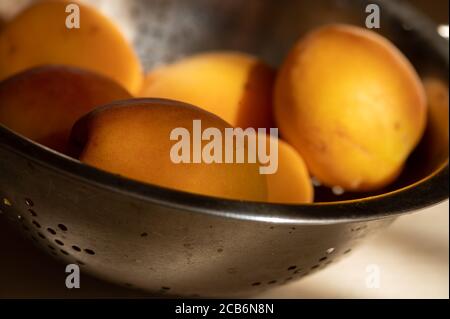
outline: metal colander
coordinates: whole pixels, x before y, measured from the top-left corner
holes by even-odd
[[[44,251],[67,263],[77,263],[83,271],[121,285],[142,289],[151,293],[187,296],[247,296],[268,288],[298,279],[323,269],[346,255],[367,236],[387,226],[398,216],[436,203],[448,197],[448,145],[426,137],[409,160],[399,181],[381,193],[368,194],[365,199],[356,199],[353,193],[334,198],[323,189],[317,189],[318,197],[331,202],[311,205],[288,205],[242,202],[200,196],[139,183],[98,170],[45,148],[0,126],[0,211]],[[347,1],[203,0],[180,1],[172,0],[96,1],[88,1],[115,19],[135,46],[146,69],[191,53],[208,50],[228,49],[254,53],[276,67],[297,38],[311,28],[331,22],[345,22],[364,26],[366,1]],[[393,41],[410,59],[422,76],[433,76],[448,81],[448,43],[439,37],[433,24],[403,3],[395,1],[371,1],[381,5],[381,33]],[[24,1],[1,0],[0,12],[18,8]]]

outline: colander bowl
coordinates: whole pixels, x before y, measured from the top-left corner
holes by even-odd
[[[44,251],[66,263],[77,263],[82,271],[117,284],[144,290],[152,294],[185,296],[232,297],[248,296],[321,270],[345,256],[365,238],[388,226],[399,216],[435,204],[448,198],[448,142],[441,142],[446,138],[424,139],[410,159],[399,181],[381,192],[368,194],[356,199],[354,194],[345,194],[338,198],[332,197],[323,189],[318,189],[319,196],[332,201],[307,205],[288,205],[235,201],[190,194],[141,183],[101,171],[39,145],[0,125],[0,212]],[[135,46],[146,69],[188,54],[208,50],[239,50],[257,55],[277,67],[294,41],[311,28],[331,22],[341,22],[364,26],[368,1],[286,1],[154,0],[92,1],[86,1],[115,19]],[[421,75],[448,80],[448,43],[437,34],[436,26],[404,3],[395,1],[369,1],[381,6],[381,29],[377,30],[396,44],[408,57]],[[0,10],[19,9],[23,1],[3,0]]]

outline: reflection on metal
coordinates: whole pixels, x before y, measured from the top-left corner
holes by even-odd
[[[446,39],[449,39],[449,25],[439,25],[437,30],[440,36],[441,36]]]

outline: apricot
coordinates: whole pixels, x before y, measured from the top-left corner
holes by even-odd
[[[428,77],[423,80],[428,102],[428,123],[426,132],[423,139],[428,157],[428,161],[434,168],[443,162],[448,161],[449,133],[449,92],[448,83],[436,77]]]
[[[118,84],[110,79],[86,70],[63,66],[45,66],[31,69],[18,74],[0,83],[0,123],[17,132],[37,142],[61,152],[66,153],[68,140],[72,126],[81,116],[87,113],[95,107],[115,100],[129,98],[130,94]]]
[[[246,54],[234,52],[210,52],[187,57],[169,65],[161,67],[149,73],[138,96],[147,97],[154,97],[174,99],[195,105],[217,115],[235,127],[269,128],[272,124],[272,88],[275,75],[273,70],[267,65],[255,57]]]
[[[174,129],[186,129],[192,136],[193,132],[193,120],[200,120],[203,129],[210,128],[217,128],[223,136],[225,129],[231,126],[218,117],[196,107],[174,101],[155,99],[132,99],[111,104],[95,110],[78,121],[73,128],[71,139],[75,156],[85,163],[106,171],[140,181],[165,187],[188,192],[224,198],[257,201],[265,201],[267,196],[266,176],[259,174],[259,168],[257,163],[194,163],[191,159],[196,155],[192,147],[190,154],[191,162],[174,162],[171,155],[172,149],[177,142],[170,139],[171,134]],[[201,142],[202,149],[207,142]],[[226,153],[222,147],[222,154]]]
[[[142,74],[140,63],[132,48],[127,42],[114,24],[108,19],[92,8],[81,4],[77,4],[79,8],[80,28],[67,28],[66,19],[72,23],[71,11],[66,12],[66,7],[73,2],[61,1],[41,1],[29,7],[5,25],[0,35],[0,80],[31,67],[49,64],[57,64],[81,67],[111,77],[131,92],[135,92],[141,86]]]
[[[268,202],[277,203],[289,203],[293,204],[300,203],[310,203],[313,201],[314,191],[306,165],[299,153],[292,147],[281,139],[278,139],[278,168],[276,173],[266,175],[268,191]],[[271,137],[267,135],[269,138],[273,139],[277,137]]]
[[[315,30],[296,43],[283,64],[276,80],[274,109],[275,118],[283,137],[296,148],[305,160],[312,175],[328,186],[338,186],[350,191],[367,191],[379,189],[388,184],[398,176],[407,158],[421,139],[426,123],[427,110],[424,89],[416,72],[405,56],[389,41],[376,33],[353,26],[341,25],[330,25]]]

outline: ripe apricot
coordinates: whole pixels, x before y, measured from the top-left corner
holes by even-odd
[[[154,97],[174,99],[198,106],[220,117],[235,127],[269,128],[272,124],[272,89],[274,78],[274,71],[267,65],[255,57],[246,54],[234,52],[210,52],[187,57],[169,65],[158,68],[147,75],[139,95],[143,97]]]
[[[341,25],[330,25],[315,30],[296,43],[283,64],[276,81],[275,94],[275,118],[283,137],[296,148],[305,160],[312,174],[327,186],[338,186],[350,191],[367,191],[379,189],[394,180],[401,170],[404,163],[423,135],[426,122],[426,100],[424,89],[416,72],[405,56],[389,41],[376,33],[353,26]]]
[[[314,191],[307,168],[300,154],[292,147],[281,139],[278,139],[278,170],[273,174],[266,175],[268,191],[268,202],[277,203],[289,203],[293,204],[300,203],[310,203],[313,201]],[[277,137],[268,137],[272,139]]]
[[[110,79],[86,70],[63,66],[45,66],[31,69],[20,73],[0,83],[0,123],[22,135],[61,152],[66,153],[68,140],[72,126],[81,116],[87,113],[97,106],[111,102],[115,100],[129,98],[130,94],[118,84]]]
[[[422,143],[426,150],[427,156],[427,163],[434,169],[443,162],[448,161],[449,147],[449,92],[448,83],[436,77],[428,77],[423,80],[428,102],[428,123],[426,132]]]
[[[0,80],[24,70],[35,66],[51,64],[60,64],[85,68],[110,77],[126,88],[129,92],[134,93],[141,86],[142,74],[140,63],[132,48],[112,22],[94,9],[78,3],[80,23],[79,28],[67,28],[66,20],[72,21],[70,15],[72,11],[66,12],[66,7],[74,2],[60,1],[40,1],[26,9],[4,26],[0,36]]]
[[[218,117],[196,107],[174,101],[155,99],[132,99],[111,104],[95,110],[78,121],[73,129],[71,140],[75,150],[74,154],[83,162],[104,170],[140,181],[165,187],[193,193],[232,199],[259,201],[266,200],[267,189],[265,176],[259,173],[258,163],[200,163],[187,162],[175,163],[171,156],[172,148],[176,142],[170,139],[171,133],[174,129],[184,128],[192,135],[194,120],[200,120],[203,128],[216,128],[224,135],[224,130],[231,126]],[[193,148],[190,157],[195,157]],[[203,147],[207,142],[201,142]],[[226,153],[223,147],[222,154]]]

